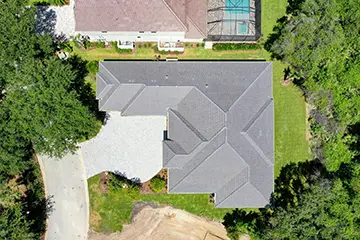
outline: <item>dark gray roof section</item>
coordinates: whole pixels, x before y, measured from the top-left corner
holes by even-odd
[[[110,111],[119,111],[124,115],[166,115],[168,119],[168,135],[163,144],[163,166],[169,169],[168,187],[170,193],[215,193],[216,199],[215,207],[263,207],[268,203],[273,190],[274,138],[274,106],[272,98],[272,62],[219,62],[215,61],[199,62],[164,62],[126,61],[116,62],[100,62],[100,70],[97,76],[97,97],[99,101],[100,109]]]

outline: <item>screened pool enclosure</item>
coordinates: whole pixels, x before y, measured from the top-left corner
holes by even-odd
[[[261,0],[208,0],[208,25],[207,23],[208,40],[217,41],[255,41],[261,36]]]

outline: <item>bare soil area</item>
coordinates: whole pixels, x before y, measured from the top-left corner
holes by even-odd
[[[293,79],[291,78],[286,78],[285,80],[283,76],[280,80],[281,84],[284,86],[289,86]]]
[[[226,230],[222,224],[218,222],[208,220],[191,214],[182,210],[176,209],[169,206],[162,207],[146,204],[142,204],[138,206],[140,211],[135,211],[130,225],[124,225],[122,233],[102,233],[90,232],[88,240],[160,240],[158,239],[175,240],[189,239],[198,240],[225,240],[229,239],[226,234]]]

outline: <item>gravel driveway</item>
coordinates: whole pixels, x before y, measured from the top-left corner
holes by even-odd
[[[81,149],[85,165],[86,174],[88,178],[104,171],[120,172],[128,178],[134,178],[143,182],[149,180],[161,170],[162,166],[162,148],[163,132],[166,128],[166,120],[165,116],[121,116],[119,112],[110,112],[110,118],[95,138],[81,144]]]
[[[39,161],[44,181],[46,195],[47,197],[52,196],[51,201],[54,202],[53,206],[54,210],[50,215],[47,222],[48,226],[45,239],[50,240],[86,240],[89,227],[89,201],[87,183],[84,167],[80,151],[75,154],[69,154],[61,159],[57,159],[44,156],[38,156]]]

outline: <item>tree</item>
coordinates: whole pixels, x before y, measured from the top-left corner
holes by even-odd
[[[30,231],[30,227],[24,216],[24,215],[21,210],[21,205],[18,204],[10,208],[8,208],[4,210],[0,210],[0,238],[3,239],[39,239],[40,237]]]
[[[319,184],[312,187],[312,191],[304,195],[297,206],[289,208],[277,210],[274,215],[270,218],[270,225],[264,234],[264,239],[353,239],[360,239],[360,225],[358,224],[360,220],[360,212],[358,205],[360,198],[359,193],[352,199],[340,180],[336,180],[333,184]]]
[[[311,114],[313,120],[312,124],[319,124],[324,127],[313,136],[315,158],[324,159],[330,170],[336,171],[342,162],[350,162],[354,156],[349,149],[349,145],[353,141],[349,141],[348,126],[360,122],[360,87],[360,77],[359,56],[360,42],[356,33],[360,30],[358,24],[360,18],[358,1],[312,0],[290,0],[287,10],[288,16],[281,18],[265,45],[266,49],[270,51],[274,57],[288,64],[295,81],[304,91],[307,100],[313,107]]]
[[[76,97],[76,91],[70,87],[75,75],[71,70],[69,66],[56,59],[52,58],[44,61],[37,61],[30,63],[23,67],[21,72],[19,71],[14,73],[13,79],[9,81],[11,83],[7,90],[6,98],[1,107],[2,112],[9,116],[9,125],[16,127],[21,131],[21,135],[26,139],[30,140],[34,147],[35,151],[50,155],[60,156],[65,152],[75,150],[77,142],[87,139],[91,136],[93,131],[97,130],[95,117],[89,113],[89,109],[81,104]]]

